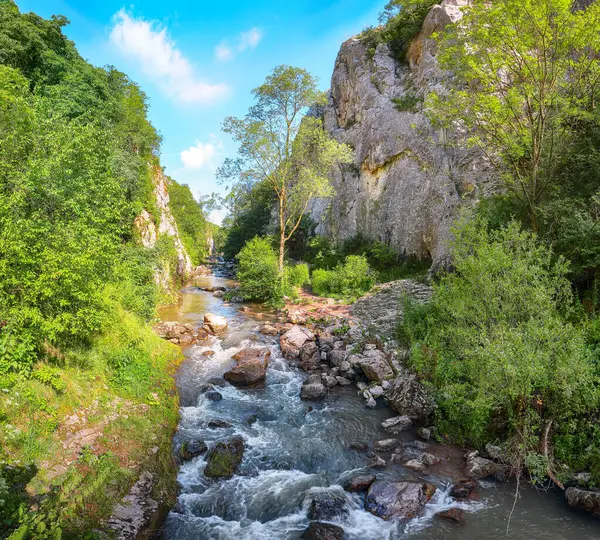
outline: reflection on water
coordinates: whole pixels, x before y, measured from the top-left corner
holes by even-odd
[[[238,434],[246,441],[246,451],[238,474],[229,480],[209,480],[203,476],[204,458],[198,457],[182,465],[178,478],[181,488],[178,504],[169,515],[163,531],[163,538],[171,540],[209,540],[298,539],[308,524],[307,507],[316,492],[329,491],[346,500],[347,513],[336,522],[345,529],[345,538],[351,540],[412,538],[417,539],[455,539],[506,538],[506,524],[514,496],[512,486],[489,483],[478,490],[478,500],[459,503],[447,496],[447,487],[451,479],[443,473],[427,479],[438,486],[438,491],[421,517],[405,525],[384,521],[363,510],[362,495],[343,492],[340,485],[349,472],[363,469],[367,461],[365,454],[349,447],[354,443],[366,443],[390,436],[380,429],[380,421],[393,415],[387,408],[366,409],[352,388],[335,387],[326,400],[317,404],[300,401],[299,395],[303,374],[288,365],[281,356],[275,339],[263,336],[257,331],[265,321],[274,319],[274,315],[255,306],[247,313],[197,288],[219,285],[231,286],[232,282],[211,276],[200,279],[185,289],[181,305],[165,309],[161,314],[163,320],[173,320],[200,325],[205,312],[226,316],[230,326],[223,338],[206,345],[189,347],[178,375],[182,407],[180,424],[175,440],[175,446],[184,440],[201,439],[210,445]],[[568,509],[558,494],[537,493],[533,488],[523,488],[512,520],[509,538],[523,540],[600,539],[600,522]],[[221,376],[232,365],[231,356],[243,347],[269,346],[272,353],[265,388],[241,390],[229,386],[219,389],[224,399],[214,402],[203,397],[199,389],[211,377]],[[466,511],[467,524],[463,527],[432,517],[435,513],[453,507],[459,507]],[[389,466],[376,474],[394,479],[415,479],[414,474],[400,466]],[[209,428],[208,423],[214,419],[230,422],[230,428]],[[201,354],[210,348],[215,354],[209,357]]]

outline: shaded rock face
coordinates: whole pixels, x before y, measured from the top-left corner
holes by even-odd
[[[390,482],[377,480],[370,487],[365,500],[365,508],[370,512],[379,517],[386,520],[395,519],[406,521],[418,515],[424,506],[432,497],[436,489],[432,484],[406,482]]]
[[[238,387],[253,386],[264,382],[268,365],[268,360],[270,356],[270,350],[265,348],[263,349],[245,349],[238,352],[232,358],[237,361],[237,365],[224,374],[224,378],[233,385]]]
[[[443,146],[446,137],[456,137],[433,129],[422,111],[422,104],[400,110],[392,100],[406,98],[421,99],[434,89],[440,89],[443,77],[436,65],[434,54],[435,48],[429,35],[460,17],[457,5],[467,0],[444,0],[428,18],[409,56],[410,66],[393,59],[388,45],[380,45],[371,60],[365,43],[355,38],[346,41],[339,52],[332,77],[329,103],[322,111],[326,131],[337,140],[348,144],[356,151],[354,164],[334,174],[332,180],[336,194],[330,199],[316,202],[312,209],[313,217],[320,223],[317,232],[342,240],[356,236],[358,232],[370,239],[387,243],[398,252],[432,259],[436,265],[446,257],[451,224],[467,199],[475,199],[484,191],[490,178],[489,167],[478,150]]]
[[[568,487],[565,492],[565,499],[570,507],[584,510],[597,516],[600,516],[600,491],[587,490],[575,487]]]
[[[301,538],[304,540],[342,540],[344,537],[344,531],[341,527],[328,523],[316,522],[312,522],[309,526],[303,533]]]
[[[328,492],[314,493],[308,509],[308,519],[318,521],[333,521],[348,515],[347,501],[346,496],[342,493],[327,491]]]
[[[218,443],[208,454],[206,459],[207,463],[206,467],[204,471],[205,476],[212,478],[231,478],[236,471],[243,458],[244,450],[244,444],[242,438],[235,438],[226,443]]]
[[[397,377],[386,391],[384,395],[390,406],[400,414],[407,416],[413,420],[425,420],[433,411],[433,402],[426,392],[422,385],[418,382],[414,374],[405,374]]]

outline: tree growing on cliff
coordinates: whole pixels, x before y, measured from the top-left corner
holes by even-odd
[[[303,69],[282,65],[275,68],[262,85],[253,90],[256,103],[244,118],[227,117],[222,128],[239,144],[238,158],[226,160],[217,173],[222,180],[245,184],[265,181],[276,195],[278,205],[279,253],[278,267],[280,276],[283,275],[285,245],[299,226],[311,199],[330,196],[332,192],[329,177],[335,166],[352,161],[352,153],[349,147],[334,140],[325,133],[321,119],[304,115],[309,107],[323,103],[324,97],[318,90],[316,79]]]
[[[538,232],[540,225],[540,205],[559,188],[560,176],[558,171],[564,155],[572,150],[578,127],[596,113],[598,92],[600,88],[600,4],[594,3],[584,11],[572,9],[573,0],[501,0],[493,3],[477,1],[464,9],[466,16],[438,36],[440,66],[455,75],[449,92],[437,92],[428,97],[428,110],[435,124],[442,127],[461,126],[469,133],[469,144],[479,146],[496,168],[501,171],[503,186],[526,216],[532,230]]]

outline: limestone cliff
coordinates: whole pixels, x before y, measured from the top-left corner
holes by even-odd
[[[477,198],[490,187],[491,173],[486,161],[477,151],[461,146],[444,144],[451,138],[460,139],[460,134],[434,130],[422,111],[424,97],[433,90],[443,91],[444,75],[437,67],[435,57],[435,44],[430,36],[461,17],[460,8],[466,0],[444,0],[441,5],[434,6],[426,18],[422,30],[410,46],[405,64],[393,58],[387,45],[379,45],[373,57],[369,55],[367,45],[357,37],[343,43],[337,58],[332,78],[329,102],[322,112],[325,128],[336,140],[349,144],[355,151],[355,164],[334,175],[335,197],[329,200],[316,201],[311,210],[319,223],[318,232],[342,240],[361,234],[369,239],[382,241],[401,253],[431,259],[438,266],[446,259],[450,227],[462,205]]]
[[[184,280],[192,274],[194,267],[180,237],[177,224],[169,206],[169,180],[160,167],[154,167],[152,173],[154,187],[155,205],[158,215],[156,221],[146,209],[142,211],[135,221],[135,227],[139,232],[142,245],[148,248],[153,248],[161,234],[172,238],[175,247],[177,260],[175,270],[177,277]],[[161,268],[156,269],[155,282],[168,292],[171,288],[173,279],[169,262],[165,261]]]

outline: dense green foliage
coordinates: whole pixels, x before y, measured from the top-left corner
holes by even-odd
[[[575,309],[565,261],[555,259],[551,251],[532,234],[521,230],[514,222],[500,229],[489,231],[482,220],[465,221],[456,229],[453,250],[455,271],[442,277],[434,287],[433,301],[427,306],[409,306],[403,329],[404,335],[412,344],[412,362],[419,374],[429,381],[438,404],[438,429],[454,442],[482,447],[488,442],[499,440],[504,444],[515,469],[520,470],[524,464],[536,464],[534,473],[541,476],[554,467],[551,453],[546,455],[542,438],[546,428],[575,435],[573,428],[581,416],[597,412],[600,402],[598,360],[587,345],[585,327],[575,322],[581,315]],[[559,437],[555,443],[560,447],[564,444]]]
[[[327,297],[342,298],[349,300],[355,299],[371,289],[375,283],[376,274],[370,267],[366,257],[359,255],[349,255],[344,261],[331,270],[318,269],[314,270],[311,279],[312,288],[316,294]]]
[[[170,201],[169,206],[178,225],[179,233],[183,243],[194,265],[200,265],[208,255],[208,249],[207,240],[210,230],[210,226],[205,217],[202,207],[194,198],[192,193],[187,185],[181,185],[172,180],[169,189]]]
[[[238,267],[237,276],[241,284],[240,291],[243,297],[248,300],[272,302],[280,298],[280,279],[278,269],[278,259],[269,237],[255,237],[246,243],[238,255]]]
[[[431,7],[436,4],[436,0],[390,0],[380,15],[380,27],[370,27],[364,30],[361,36],[366,43],[371,57],[375,54],[376,47],[380,44],[388,44],[393,54],[400,60],[404,60],[410,41],[420,32],[424,20]]]

